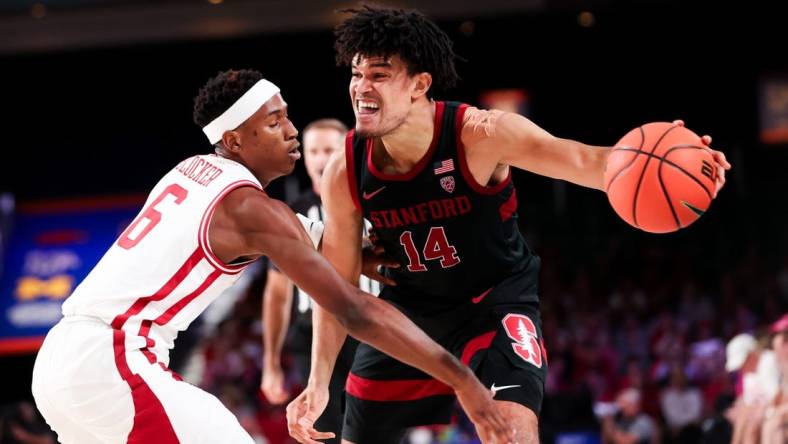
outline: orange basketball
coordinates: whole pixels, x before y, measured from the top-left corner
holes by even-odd
[[[665,122],[647,123],[629,132],[617,143],[610,153],[604,173],[604,186],[611,204],[617,214],[629,224],[644,231],[656,233],[672,232],[690,225],[706,212],[711,203],[717,172],[712,155],[702,142],[700,137],[685,127]]]

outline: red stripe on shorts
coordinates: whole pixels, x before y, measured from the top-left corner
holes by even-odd
[[[461,357],[461,362],[468,365],[475,353],[481,350],[489,348],[496,333],[495,331],[490,331],[472,339],[465,345]]]
[[[359,399],[373,401],[409,401],[416,400],[432,396],[445,395],[454,395],[453,389],[447,385],[434,379],[420,380],[373,380],[361,377],[356,375],[351,372],[348,376],[346,384],[346,392]]]
[[[113,331],[113,345],[116,365],[123,380],[127,382],[131,390],[135,413],[132,427],[127,440],[127,444],[145,444],[149,443],[166,444],[178,444],[179,441],[165,410],[163,406],[146,382],[137,374],[132,373],[126,360],[125,343],[125,331],[117,329]]]

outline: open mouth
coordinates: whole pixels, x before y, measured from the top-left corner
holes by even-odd
[[[366,99],[360,99],[356,101],[356,108],[359,115],[372,115],[378,112],[380,108],[379,104],[373,101]]]

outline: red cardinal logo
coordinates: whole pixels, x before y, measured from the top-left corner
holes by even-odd
[[[531,319],[527,316],[520,314],[507,314],[502,321],[507,334],[512,340],[517,341],[512,344],[514,352],[524,360],[532,364],[538,368],[542,367],[542,354],[535,326]]]

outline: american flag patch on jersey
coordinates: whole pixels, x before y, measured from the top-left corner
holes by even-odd
[[[442,162],[438,162],[434,163],[434,174],[437,175],[446,173],[454,171],[454,166],[453,159],[449,159],[447,160],[443,160]]]

